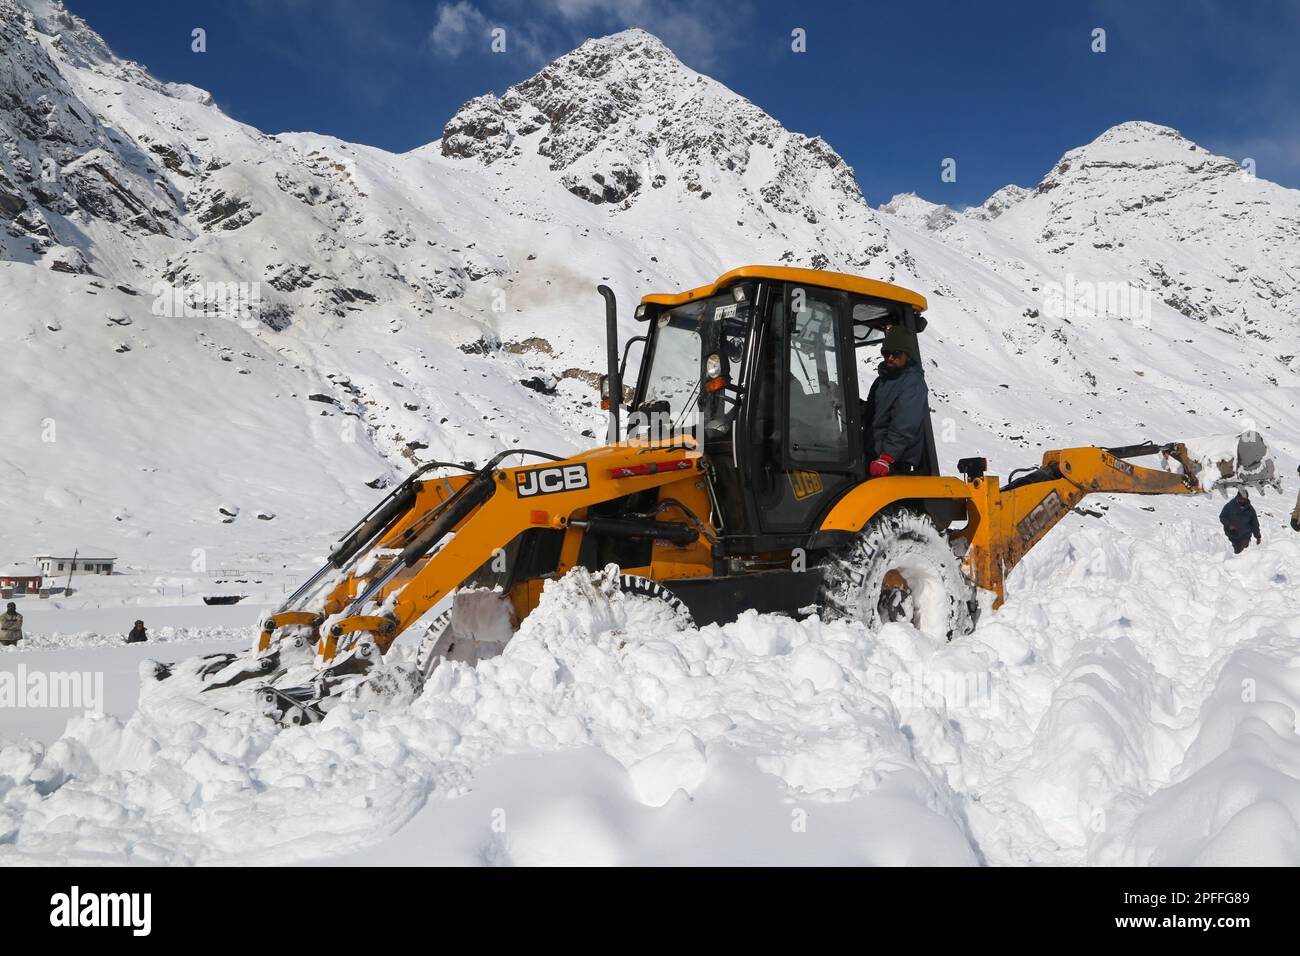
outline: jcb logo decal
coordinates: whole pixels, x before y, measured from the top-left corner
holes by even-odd
[[[573,465],[542,468],[516,472],[516,488],[518,497],[523,498],[546,494],[571,491],[587,488],[589,484],[588,474],[586,465]]]
[[[800,500],[817,494],[823,491],[824,485],[819,473],[811,471],[793,471],[787,473],[795,498]]]
[[[1053,524],[1061,513],[1065,511],[1065,504],[1057,492],[1053,490],[1018,523],[1017,528],[1023,543],[1028,544]]]
[[[1108,454],[1102,454],[1102,461],[1113,469],[1130,476],[1134,476],[1134,466],[1130,463],[1121,459],[1114,458]]]

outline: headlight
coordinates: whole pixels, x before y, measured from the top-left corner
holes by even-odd
[[[642,303],[636,307],[634,314],[636,320],[640,320],[644,319],[646,314],[646,305]]]
[[[722,373],[722,362],[719,354],[715,353],[708,356],[706,360],[706,376],[710,379],[717,379]]]

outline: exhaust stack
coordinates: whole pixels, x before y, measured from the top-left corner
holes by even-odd
[[[617,310],[614,292],[607,286],[601,283],[597,290],[605,301],[606,315],[607,363],[606,388],[608,399],[609,421],[607,437],[607,444],[614,445],[620,440],[620,410],[623,394],[619,364]]]

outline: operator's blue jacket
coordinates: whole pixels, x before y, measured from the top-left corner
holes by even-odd
[[[871,450],[876,457],[886,453],[899,465],[914,468],[920,465],[924,456],[924,425],[928,411],[928,391],[923,373],[918,363],[910,362],[901,369],[893,369],[882,362],[878,368],[878,377],[871,387],[868,398],[868,406],[873,411],[869,437],[875,446]]]

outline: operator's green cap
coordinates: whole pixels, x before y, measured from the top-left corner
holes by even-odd
[[[919,365],[921,361],[916,337],[914,333],[900,325],[896,325],[889,328],[882,343],[882,351],[895,351],[907,354],[913,362]]]

